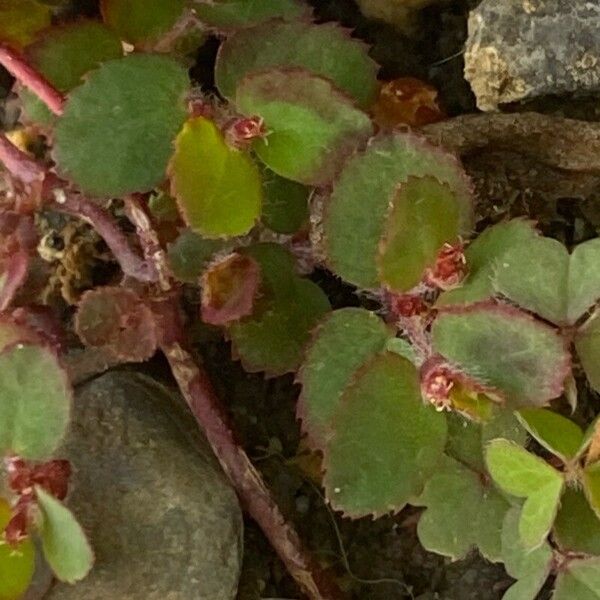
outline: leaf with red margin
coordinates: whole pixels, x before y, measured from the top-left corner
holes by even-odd
[[[370,515],[380,516],[386,513],[399,511],[410,499],[419,494],[441,459],[446,441],[447,428],[445,417],[421,401],[418,372],[408,360],[395,354],[387,352],[377,355],[374,359],[358,370],[344,392],[333,422],[333,434],[325,452],[325,486],[327,498],[333,507],[354,518]]]
[[[137,294],[130,290],[117,287],[102,287],[86,292],[81,298],[75,320],[75,329],[83,343],[92,347],[105,347],[119,359],[132,361],[143,361],[152,357],[157,347],[157,331],[152,311]]]
[[[204,273],[201,282],[201,315],[204,322],[214,325],[224,325],[250,315],[258,292],[260,281],[260,269],[258,264],[252,257],[234,252],[211,264]]]
[[[462,307],[448,307],[439,313],[432,327],[432,339],[434,349],[470,377],[502,393],[511,407],[542,406],[562,393],[565,379],[570,372],[571,360],[565,341],[555,329],[537,320],[530,315],[512,307],[491,302],[484,302]]]

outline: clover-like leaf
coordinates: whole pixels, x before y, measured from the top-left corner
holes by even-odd
[[[238,250],[243,254],[247,254],[257,261],[260,266],[262,284],[260,290],[260,297],[255,303],[252,315],[234,322],[229,326],[227,333],[232,342],[232,354],[241,360],[245,369],[250,372],[266,372],[268,376],[280,375],[297,369],[301,360],[303,349],[309,339],[310,332],[320,319],[329,310],[330,305],[326,295],[316,284],[300,277],[293,270],[293,259],[287,251],[275,244],[259,244]]]
[[[596,391],[600,392],[600,312],[588,320],[577,333],[575,339],[575,345],[577,353],[590,384]]]
[[[310,185],[322,185],[331,181],[349,155],[370,137],[373,131],[369,117],[355,106],[349,98],[334,87],[328,80],[304,70],[296,69],[274,69],[250,74],[237,86],[236,103],[240,111],[249,116],[258,115],[263,118],[268,131],[267,136],[254,142],[254,149],[261,160],[273,171],[283,177]]]
[[[561,243],[552,239],[538,236],[513,245],[504,252],[501,260],[495,264],[494,288],[521,306],[557,324],[572,324],[600,299],[600,239],[594,239],[579,245],[571,255]]]
[[[172,194],[176,198],[184,219],[193,230],[207,237],[233,236],[247,233],[253,226],[260,214],[262,199],[262,188],[260,172],[247,153],[228,146],[223,135],[214,122],[202,117],[196,117],[187,122],[177,137],[175,144],[175,151],[169,166]]]
[[[427,507],[419,521],[417,529],[419,540],[425,549],[457,560],[466,556],[474,545],[489,560],[495,562],[501,560],[501,535],[504,517],[510,505],[501,494],[482,479],[481,474],[448,457],[444,457],[437,470],[427,482],[423,493],[414,504]]]
[[[348,31],[333,23],[317,25],[305,22],[281,22],[266,23],[240,31],[226,40],[220,48],[215,69],[215,77],[218,88],[223,95],[232,99],[236,97],[236,91],[241,81],[248,75],[259,71],[283,68],[301,68],[327,79],[335,86],[353,98],[363,107],[369,107],[378,91],[376,78],[378,67],[368,54],[366,45],[361,41],[351,37]]]
[[[309,188],[298,183],[279,176],[268,169],[263,169],[263,186],[264,198],[262,214],[262,222],[269,228],[278,233],[288,234],[295,233],[308,221],[309,213],[308,206]]]
[[[559,573],[556,579],[553,600],[596,600],[600,599],[600,557],[570,560]]]
[[[27,538],[20,542],[16,546],[7,544],[2,538],[2,534],[11,517],[11,506],[4,498],[0,498],[0,600],[17,600],[23,596],[33,578],[35,563],[35,550],[31,539]]]
[[[301,0],[219,0],[208,2],[201,0],[194,0],[194,9],[199,19],[208,26],[221,30],[229,30],[253,26],[272,19],[279,18],[287,21],[309,19],[312,12],[309,6]]]
[[[559,396],[563,389],[565,380],[570,368],[570,356],[561,337],[553,328],[542,323],[525,313],[507,306],[490,303],[479,303],[460,308],[448,309],[437,316],[432,329],[433,345],[436,350],[468,375],[488,386],[496,389],[503,394],[510,406],[517,407],[545,405],[551,399]]]
[[[551,571],[553,555],[550,545],[545,541],[538,549],[531,551],[523,547],[520,537],[519,528],[521,517],[521,507],[513,507],[506,513],[502,531],[502,556],[506,570],[513,577],[518,580],[504,595],[502,600],[535,600]]]
[[[173,151],[172,142],[186,117],[185,96],[189,86],[186,69],[171,58],[155,55],[133,54],[123,58],[105,62],[97,70],[92,71],[84,83],[70,93],[63,116],[59,119],[55,135],[54,157],[60,173],[72,180],[84,191],[91,194],[108,197],[150,190],[164,179],[167,163]]]
[[[154,318],[150,309],[134,291],[119,287],[100,287],[85,293],[81,298],[75,320],[75,329],[81,340],[88,346],[104,348],[119,359],[131,361],[143,361],[152,357],[157,347],[157,333]]]
[[[7,454],[12,453],[28,459],[43,459],[49,456],[58,445],[63,436],[69,421],[72,391],[66,375],[53,352],[45,347],[17,343],[16,345],[6,347],[0,354],[0,453]]]
[[[339,408],[343,392],[355,371],[384,349],[387,343],[392,337],[392,332],[380,318],[373,313],[359,308],[344,308],[328,314],[315,330],[305,355],[305,359],[298,378],[302,385],[302,392],[298,401],[297,415],[302,421],[302,426],[313,446],[323,448],[331,431],[331,420]]]
[[[583,553],[593,555],[600,555],[600,520],[592,510],[581,490],[567,487],[562,496],[559,510],[554,524],[553,533],[554,538],[563,552]]]
[[[123,40],[133,44],[138,44],[155,39],[168,31],[182,14],[186,4],[186,0],[153,0],[149,2],[145,0],[101,0],[100,5],[103,18],[106,24],[119,34]]]
[[[233,253],[213,263],[203,274],[201,284],[201,315],[204,322],[215,325],[224,325],[250,315],[258,292],[260,281],[260,269],[258,263],[250,256],[237,253]]]
[[[465,233],[470,223],[470,206],[461,206],[462,200],[455,195],[448,184],[440,183],[434,175],[426,177],[410,177],[395,190],[391,200],[384,233],[379,245],[379,251],[376,259],[379,273],[379,280],[388,288],[397,292],[407,291],[416,286],[422,278],[426,268],[434,265],[438,252],[446,242],[455,242],[461,233]],[[462,208],[466,208],[466,214],[461,214]]]
[[[0,0],[0,42],[6,42],[12,46],[20,49],[33,41],[38,33],[51,24],[51,8],[41,2],[33,0]]]
[[[587,465],[584,470],[582,478],[585,495],[592,509],[600,520],[600,462],[596,462]]]
[[[378,258],[382,241],[389,236],[388,227],[397,227],[397,242],[405,242],[398,249],[404,248],[408,229],[402,218],[407,217],[414,223],[420,223],[421,228],[408,233],[416,240],[424,235],[424,244],[416,243],[415,258],[408,257],[408,264],[412,269],[428,262],[431,248],[440,238],[439,231],[446,232],[446,223],[436,216],[435,225],[430,225],[420,218],[419,205],[430,187],[435,195],[442,194],[442,200],[428,199],[425,203],[430,211],[434,206],[455,206],[458,213],[458,234],[466,235],[470,232],[472,220],[472,204],[470,183],[456,159],[413,134],[395,133],[374,138],[364,152],[349,159],[334,185],[332,194],[324,208],[323,223],[323,249],[329,269],[349,282],[366,289],[381,287],[380,262]],[[402,195],[402,186],[408,182],[426,177],[426,182],[412,184],[408,188],[412,195],[406,198]],[[389,221],[390,201],[398,203],[397,214]],[[413,273],[410,278],[404,277],[403,286],[415,278]],[[390,254],[390,267],[395,267],[391,261],[397,254]],[[454,197],[454,204],[448,195]]]
[[[491,475],[499,487],[509,494],[526,499],[522,509],[519,525],[520,538],[525,548],[531,550],[541,546],[549,532],[556,516],[564,484],[564,479],[561,473],[536,456],[514,443],[503,439],[497,439],[490,442],[486,450],[486,464]]]
[[[576,457],[578,454],[584,439],[584,434],[580,427],[568,419],[550,410],[538,408],[526,408],[520,410],[516,413],[521,423],[538,442],[548,450],[566,462]]]
[[[465,255],[467,266],[467,276],[460,287],[447,291],[440,296],[437,302],[438,306],[472,303],[488,299],[494,294],[493,279],[497,264],[501,263],[503,254],[514,245],[533,239],[538,235],[532,222],[522,219],[515,219],[494,225],[484,230],[465,250]]]
[[[89,573],[94,561],[94,555],[83,530],[71,512],[59,501],[41,487],[36,485],[36,495],[42,518],[39,528],[44,556],[58,579],[68,583],[73,583],[82,579]]]
[[[184,230],[172,243],[168,245],[168,255],[169,265],[173,274],[178,280],[189,283],[196,283],[207,265],[215,254],[224,248],[224,244],[223,240],[210,239],[205,238],[191,230]]]
[[[387,352],[377,356],[356,372],[343,394],[333,425],[334,432],[325,453],[325,473],[324,484],[328,500],[336,510],[342,510],[349,516],[358,517],[370,514],[377,515],[399,510],[412,498],[421,492],[427,479],[434,471],[441,458],[446,438],[446,423],[443,415],[421,401],[417,369],[409,361],[395,354]]]

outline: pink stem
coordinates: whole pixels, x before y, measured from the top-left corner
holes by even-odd
[[[23,251],[18,251],[7,259],[5,264],[4,281],[0,293],[0,312],[5,311],[13,301],[19,288],[24,284],[27,278],[29,265],[29,255]]]
[[[36,181],[43,181],[45,174],[45,169],[27,154],[19,149],[8,139],[4,133],[0,132],[0,161],[12,175],[21,180],[26,184],[30,184]]]
[[[194,361],[187,347],[177,302],[167,300],[156,304],[155,312],[161,337],[161,348],[169,363],[175,378],[193,414],[206,436],[222,467],[230,479],[246,511],[259,525],[294,579],[311,600],[332,600],[344,597],[335,582],[319,568],[304,547],[295,529],[284,517],[262,478],[243,449],[236,441],[224,409],[205,370]]]
[[[0,64],[6,68],[21,84],[28,88],[56,115],[61,115],[63,111],[65,100],[63,94],[56,89],[51,83],[36,70],[28,64],[25,58],[21,54],[5,44],[0,44]]]

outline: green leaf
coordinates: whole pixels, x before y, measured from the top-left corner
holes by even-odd
[[[13,453],[27,459],[44,459],[51,455],[64,435],[69,420],[72,392],[66,375],[60,366],[55,355],[46,347],[18,344],[3,350],[0,356],[0,452],[4,454]]]
[[[385,349],[390,352],[397,354],[405,358],[413,364],[418,365],[418,358],[414,348],[407,340],[397,337],[393,337],[388,339],[385,345]]]
[[[568,285],[569,295],[569,303],[567,317],[568,323],[574,323],[600,299],[600,238],[595,238],[577,246],[571,254]]]
[[[90,74],[86,81],[69,95],[63,116],[56,127],[54,157],[61,174],[75,182],[86,193],[105,197],[125,195],[129,193],[149,191],[163,180],[168,160],[173,151],[172,141],[186,118],[185,96],[189,86],[186,70],[171,58],[155,55],[133,54],[123,58],[106,62]]]
[[[215,253],[223,249],[224,243],[222,240],[207,239],[190,230],[184,230],[173,243],[168,245],[168,254],[169,264],[174,275],[178,280],[189,283],[197,283],[198,280],[204,269]]]
[[[73,583],[82,579],[89,573],[94,561],[93,553],[85,534],[73,515],[62,503],[39,486],[35,486],[37,502],[41,512],[42,519],[39,527],[44,555],[53,572],[59,580],[69,583]]]
[[[276,18],[290,20],[310,18],[312,12],[309,6],[300,0],[217,0],[213,2],[208,2],[200,0],[195,0],[194,9],[199,19],[209,26],[222,30],[226,30],[252,26]]]
[[[470,232],[472,225],[472,205],[470,184],[455,157],[435,147],[414,134],[396,133],[374,138],[365,151],[350,158],[334,185],[332,194],[325,208],[323,218],[323,247],[327,264],[332,271],[350,283],[366,289],[380,287],[381,283],[377,259],[381,242],[385,235],[389,217],[389,204],[399,186],[414,178],[435,178],[441,185],[447,185],[457,200],[460,217],[459,233],[465,235]],[[413,232],[414,239],[419,239],[422,234],[427,236],[428,227],[425,223],[423,231]]]
[[[584,439],[584,434],[580,427],[568,419],[550,410],[537,408],[527,408],[520,410],[516,413],[521,423],[538,442],[548,450],[566,462],[577,456]]]
[[[411,177],[405,182],[399,185],[393,194],[390,204],[385,231],[380,243],[377,259],[380,281],[388,288],[396,292],[408,291],[420,282],[427,267],[432,267],[439,252],[445,242],[456,242],[461,232],[461,201],[455,195],[448,184],[442,184],[433,176],[427,177]]]
[[[467,264],[468,274],[460,287],[443,293],[436,302],[438,306],[473,303],[490,298],[494,294],[493,279],[498,264],[501,264],[504,253],[515,245],[535,239],[538,235],[532,222],[521,219],[515,219],[507,222],[500,223],[486,229],[466,248],[465,255]]]
[[[228,328],[228,335],[232,342],[232,350],[234,357],[241,359],[244,368],[250,372],[265,372],[270,376],[277,376],[297,369],[301,361],[302,352],[309,339],[310,332],[324,314],[331,308],[326,295],[316,284],[295,274],[293,270],[293,260],[287,251],[275,244],[258,244],[238,250],[254,258],[260,265],[263,284],[261,288],[262,296],[255,306],[255,310],[251,316],[235,322]]]
[[[551,528],[556,516],[564,483],[563,475],[539,458],[531,454],[516,444],[507,440],[499,439],[491,441],[486,450],[486,464],[491,475],[500,488],[509,494],[526,499],[522,509],[519,525],[520,538],[525,548],[531,550],[537,548],[543,543]]]
[[[227,39],[220,47],[215,68],[215,79],[220,92],[228,98],[234,98],[239,84],[249,74],[275,68],[301,68],[327,79],[358,102],[361,107],[368,107],[374,101],[377,91],[377,64],[368,56],[366,43],[351,37],[349,31],[334,23],[316,24],[300,22],[269,22],[238,32]]]
[[[490,303],[481,303],[440,313],[433,324],[432,335],[434,349],[474,379],[501,392],[512,407],[539,406],[560,395],[564,387],[564,381],[570,369],[570,356],[561,337],[553,328],[542,323],[525,313],[507,306]]]
[[[123,40],[133,44],[138,44],[155,39],[168,32],[182,14],[186,3],[186,0],[153,0],[149,2],[145,0],[101,0],[100,5],[103,18],[107,25],[117,32]]]
[[[187,122],[177,137],[175,144],[175,152],[169,166],[172,195],[176,198],[184,219],[193,230],[207,237],[233,236],[247,233],[253,226],[260,214],[262,199],[262,184],[258,168],[246,153],[228,146],[221,132],[213,122],[203,117],[196,117]]]
[[[586,466],[583,472],[583,486],[586,497],[592,509],[600,520],[600,462],[595,462]]]
[[[39,2],[32,0],[0,0],[0,41],[6,42],[19,50],[34,40],[37,33],[50,25],[52,13],[50,8]]]
[[[556,580],[553,600],[596,600],[600,599],[600,558],[587,558],[589,559],[570,560],[565,567],[559,573]]]
[[[567,552],[585,553],[592,555],[600,555],[600,520],[590,507],[582,491],[567,487],[563,494],[560,507],[554,524],[553,535],[562,551]]]
[[[290,234],[299,230],[304,224],[308,222],[309,214],[308,206],[309,188],[298,183],[279,176],[268,169],[263,169],[263,186],[264,198],[262,216],[263,223],[269,228],[277,233]]]
[[[600,312],[588,320],[581,329],[577,332],[575,340],[575,346],[580,360],[589,382],[593,389],[600,393]]]
[[[26,539],[14,546],[9,545],[0,538],[0,600],[17,600],[23,596],[33,577],[35,565],[35,550],[31,539]],[[0,532],[3,532],[11,517],[11,508],[9,504],[4,498],[0,498]]]
[[[151,194],[148,200],[148,209],[154,219],[160,223],[176,223],[180,217],[176,201],[169,195],[161,191]]]
[[[551,571],[553,555],[550,545],[545,542],[538,548],[532,551],[525,549],[522,544],[519,533],[519,525],[521,517],[521,507],[513,507],[506,513],[502,531],[502,557],[507,571],[510,575],[518,580],[505,594],[502,600],[535,600]]]
[[[453,561],[464,558],[473,546],[478,547],[483,555],[492,562],[501,560],[501,536],[503,520],[509,504],[495,489],[484,484],[480,473],[469,469],[447,456],[440,465],[438,470],[426,483],[424,492],[419,498],[417,504],[428,507],[419,520],[417,529],[419,540],[426,550],[451,557]]]
[[[325,475],[324,484],[328,500],[336,510],[342,510],[348,515],[356,517],[372,514],[377,516],[392,511],[398,511],[412,498],[421,492],[426,481],[441,459],[446,437],[446,423],[443,415],[421,401],[418,374],[414,366],[404,358],[388,352],[377,356],[356,373],[344,392],[334,422],[334,433],[325,452]]]
[[[254,143],[254,149],[261,160],[273,171],[283,177],[310,185],[322,185],[331,181],[349,155],[371,136],[373,127],[369,117],[354,106],[353,102],[333,86],[328,80],[303,70],[274,70],[249,75],[237,86],[236,103],[240,111],[249,116],[258,115],[264,119],[268,133],[265,139],[257,139]]]
[[[324,448],[327,436],[331,430],[331,422],[340,404],[343,392],[355,371],[384,349],[386,344],[391,338],[392,332],[380,318],[373,313],[359,308],[345,308],[329,313],[313,332],[312,340],[306,352],[305,359],[298,378],[302,385],[302,392],[298,401],[297,415],[302,421],[303,429],[308,435],[313,446]]]

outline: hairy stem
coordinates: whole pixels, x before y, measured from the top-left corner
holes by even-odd
[[[43,166],[38,163],[27,154],[19,149],[8,139],[4,133],[0,132],[0,161],[13,176],[28,184],[43,180],[46,172]]]
[[[206,436],[221,465],[233,484],[243,506],[250,516],[257,522],[293,577],[307,596],[313,600],[332,600],[344,597],[338,587],[314,562],[303,546],[298,534],[290,523],[285,519],[265,483],[245,452],[235,439],[224,408],[217,396],[205,370],[195,362],[187,347],[177,303],[171,299],[157,304],[155,312],[161,337],[160,346],[170,365],[175,378],[193,414]]]
[[[65,99],[63,95],[35,69],[29,65],[23,56],[18,52],[6,45],[0,43],[0,64],[23,85],[29,89],[56,115],[61,115],[63,111]]]

